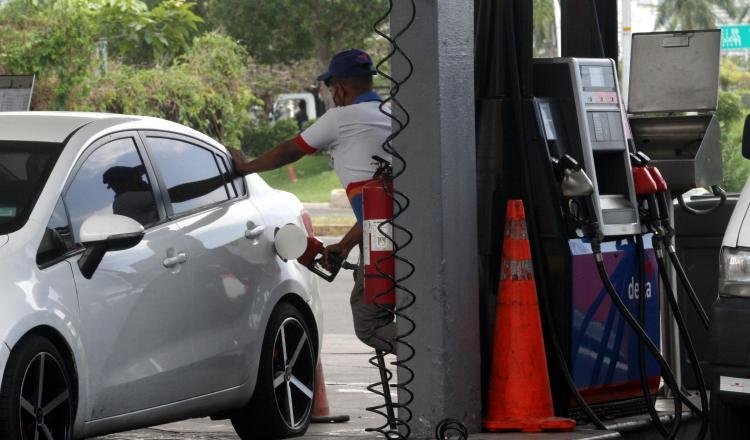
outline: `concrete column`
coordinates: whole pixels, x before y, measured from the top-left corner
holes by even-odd
[[[411,199],[411,205],[399,222],[414,233],[414,240],[401,254],[415,264],[416,272],[405,284],[417,295],[416,304],[406,312],[416,323],[416,332],[407,340],[416,348],[416,356],[410,364],[416,375],[410,388],[415,394],[413,403],[412,438],[434,438],[434,426],[443,419],[449,417],[462,420],[473,433],[480,429],[481,417],[479,317],[474,94],[474,0],[416,0],[417,19],[398,43],[414,64],[414,75],[401,89],[398,97],[411,116],[411,124],[393,143],[407,160],[407,172],[396,181],[396,187]],[[395,33],[402,28],[410,13],[410,1],[396,1],[390,32]],[[392,63],[395,78],[403,78],[408,66],[398,55]],[[402,276],[405,268],[400,265],[396,271]],[[398,330],[403,331],[406,327],[402,321]]]

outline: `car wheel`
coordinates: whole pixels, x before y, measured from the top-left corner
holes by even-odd
[[[711,440],[731,440],[743,438],[750,438],[750,407],[732,404],[723,400],[715,386],[710,396],[710,418]]]
[[[280,303],[273,313],[265,333],[257,384],[253,397],[248,405],[232,418],[232,423],[238,435],[244,440],[289,438],[303,435],[308,428],[313,404],[313,399],[316,355],[311,335],[304,318],[300,311],[288,303]]]
[[[30,336],[20,342],[11,354],[4,373],[0,395],[0,438],[7,440],[71,440],[75,410],[74,393],[71,386],[70,374],[60,353],[50,341],[40,336]]]

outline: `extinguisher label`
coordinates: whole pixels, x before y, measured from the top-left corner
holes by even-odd
[[[385,252],[393,251],[393,232],[392,224],[386,223],[389,219],[374,219],[363,221],[363,230],[365,237],[364,244],[364,265],[370,265],[370,252],[386,251]]]

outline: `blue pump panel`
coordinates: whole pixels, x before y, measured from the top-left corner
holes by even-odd
[[[639,397],[642,393],[640,382],[638,338],[611,301],[598,274],[589,239],[571,239],[569,243],[572,259],[571,338],[571,357],[572,373],[577,386],[586,399],[591,403]],[[602,243],[602,251],[607,271],[620,297],[638,319],[640,295],[646,294],[646,331],[656,345],[660,347],[660,310],[658,268],[653,247],[651,235],[644,236],[646,287],[639,286],[637,247],[634,237]],[[646,350],[647,372],[652,391],[658,386],[660,369],[655,359]]]

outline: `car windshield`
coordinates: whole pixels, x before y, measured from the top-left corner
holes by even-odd
[[[62,149],[62,144],[47,143],[0,141],[0,235],[8,234],[17,231],[25,224]]]

